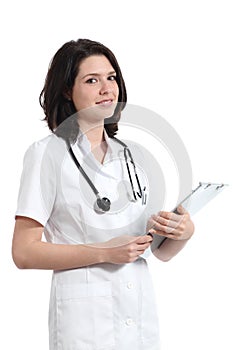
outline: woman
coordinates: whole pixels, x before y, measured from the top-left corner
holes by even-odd
[[[17,267],[25,269],[54,269],[51,292],[49,325],[51,350],[96,350],[127,349],[154,350],[159,348],[158,325],[153,289],[146,262],[142,255],[151,244],[154,233],[166,237],[164,243],[152,252],[157,258],[167,261],[180,251],[193,233],[194,227],[189,215],[183,208],[179,208],[179,213],[161,212],[148,218],[141,201],[131,200],[125,194],[125,201],[119,204],[117,197],[120,183],[124,188],[123,193],[132,193],[124,156],[132,157],[127,146],[114,138],[117,131],[120,114],[126,103],[126,89],[119,65],[113,53],[102,44],[86,39],[64,43],[52,60],[40,98],[47,122],[52,134],[31,146],[26,153],[19,194],[13,242],[13,258]],[[137,196],[142,197],[143,191],[139,184]],[[139,173],[140,180],[144,183],[144,174]],[[44,231],[47,242],[41,240]],[[146,234],[146,226],[150,233]]]

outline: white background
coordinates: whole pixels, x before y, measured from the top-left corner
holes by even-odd
[[[194,187],[200,181],[227,182],[231,185],[201,212],[194,217],[197,232],[184,250],[170,262],[162,263],[150,257],[149,261],[155,284],[161,323],[162,350],[181,350],[232,349],[233,302],[232,271],[233,261],[232,246],[232,155],[232,127],[230,123],[233,113],[233,49],[233,13],[231,1],[200,0],[120,1],[33,1],[7,1],[0,9],[1,57],[0,71],[1,81],[1,176],[0,189],[1,193],[0,296],[0,349],[48,350],[47,316],[51,271],[19,271],[11,261],[11,243],[18,188],[24,152],[31,143],[49,133],[42,120],[43,115],[38,103],[38,96],[41,91],[49,62],[55,52],[63,43],[72,39],[87,38],[100,41],[113,50],[117,57],[125,78],[130,103],[150,108],[165,118],[176,130],[182,138],[192,160]]]

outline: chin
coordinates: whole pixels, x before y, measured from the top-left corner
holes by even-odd
[[[93,106],[83,109],[78,112],[79,117],[80,117],[84,120],[91,122],[100,122],[107,118],[110,118],[114,113],[117,104],[116,102],[112,102],[108,104],[96,104]]]

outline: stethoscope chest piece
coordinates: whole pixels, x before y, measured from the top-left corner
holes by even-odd
[[[142,190],[136,170],[136,167],[131,153],[127,145],[121,141],[115,138],[112,138],[117,142],[124,148],[124,156],[130,182],[133,195],[133,199],[130,201],[136,202],[138,198],[142,198],[142,205],[145,205],[146,203],[145,188]],[[99,214],[103,214],[109,211],[111,206],[111,201],[106,197],[100,197],[99,192],[96,188],[93,183],[80,164],[73,151],[69,141],[67,141],[68,150],[75,164],[91,188],[95,195],[97,199],[94,205],[94,211]],[[129,163],[133,166],[133,170],[136,181],[138,187],[138,191],[135,190],[130,170]]]
[[[94,211],[99,214],[103,214],[108,211],[110,210],[111,202],[107,197],[100,198],[102,197],[98,196],[96,201],[94,205]]]

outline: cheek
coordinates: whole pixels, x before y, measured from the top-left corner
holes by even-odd
[[[118,96],[119,94],[119,87],[116,81],[115,84],[115,91]]]
[[[72,98],[75,106],[77,110],[80,110],[86,108],[90,106],[94,96],[93,92],[88,90],[89,91],[87,91],[82,90],[77,93],[78,92],[74,92]]]
[[[119,88],[117,82],[115,88],[115,93],[117,96],[118,98],[119,94]]]

